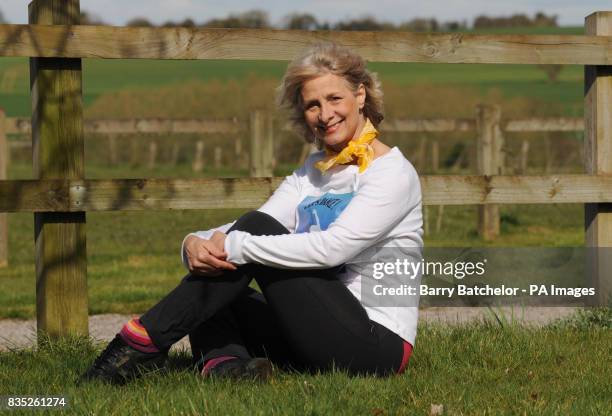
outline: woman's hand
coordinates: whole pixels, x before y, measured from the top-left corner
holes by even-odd
[[[224,250],[225,246],[225,240],[227,236],[226,234],[219,231],[215,231],[210,239],[210,242],[214,245],[217,250],[217,251],[222,252],[225,254],[225,259],[227,256],[227,252],[226,254]]]
[[[216,230],[210,240],[203,239],[195,236],[188,237],[184,244],[186,257],[189,271],[195,275],[212,277],[221,275],[225,270],[236,270],[236,266],[226,261],[227,255],[224,250],[224,243],[226,235]]]

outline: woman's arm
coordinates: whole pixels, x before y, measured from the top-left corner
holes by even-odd
[[[277,220],[291,232],[293,232],[296,226],[296,218],[295,209],[299,201],[299,194],[300,178],[305,175],[305,169],[302,167],[285,178],[285,179],[272,195],[258,210],[271,216]],[[189,269],[188,259],[186,255],[185,246],[187,239],[193,236],[209,241],[216,231],[226,234],[236,221],[232,222],[209,230],[193,232],[187,235],[183,240],[181,247],[181,257],[184,266]]]
[[[253,236],[245,232],[233,231],[226,238],[224,248],[228,255],[228,261],[238,265],[253,262],[281,268],[328,268],[344,263],[366,249],[376,244],[413,210],[421,204],[421,195],[419,179],[411,165],[405,164],[399,169],[395,166],[378,166],[362,178],[361,184],[351,202],[333,224],[325,231],[274,236]],[[421,218],[415,216],[415,223],[411,226],[415,231],[421,228]]]

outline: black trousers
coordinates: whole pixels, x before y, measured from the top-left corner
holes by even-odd
[[[203,361],[226,355],[241,357],[266,356],[277,365],[304,371],[323,371],[335,368],[354,374],[388,375],[397,372],[401,365],[403,354],[403,339],[383,326],[370,320],[361,304],[335,275],[338,269],[322,270],[287,270],[249,263],[219,277],[203,277],[187,275],[176,288],[139,319],[158,348],[166,349],[189,333],[195,360]],[[274,235],[285,234],[289,231],[272,217],[256,210],[243,215],[228,232],[235,230],[246,231],[254,235]],[[261,294],[248,286],[254,278],[261,289]]]

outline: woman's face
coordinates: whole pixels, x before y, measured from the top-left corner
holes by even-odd
[[[327,146],[338,152],[352,139],[357,138],[365,124],[365,118],[359,113],[365,103],[366,94],[364,85],[360,85],[357,91],[353,92],[345,78],[332,74],[326,74],[304,82],[301,92],[304,105],[303,109],[306,122],[314,134]]]

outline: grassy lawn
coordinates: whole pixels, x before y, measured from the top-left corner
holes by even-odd
[[[502,98],[529,97],[556,104],[555,111],[568,115],[580,115],[583,95],[583,67],[578,65],[564,66],[557,83],[548,82],[544,73],[533,65],[426,64],[402,63],[371,63],[370,68],[377,72],[388,89],[408,87],[415,85],[458,85],[473,88],[484,97],[490,90],[500,90]],[[278,61],[244,61],[222,60],[195,61],[121,60],[84,59],[83,64],[83,95],[85,106],[90,106],[100,97],[109,93],[128,90],[148,90],[194,82],[208,83],[214,81],[245,80],[249,75],[261,79],[279,81],[288,62]],[[6,110],[8,116],[29,116],[31,109],[29,93],[29,72],[27,58],[1,58],[0,63],[0,106]],[[544,28],[489,28],[465,33],[496,34],[511,34],[576,35],[583,34],[583,27],[570,27]]]
[[[481,324],[458,327],[424,326],[420,328],[416,349],[405,374],[392,378],[350,377],[338,372],[321,375],[278,373],[269,384],[203,380],[190,371],[190,357],[185,353],[174,354],[164,374],[151,374],[124,387],[115,387],[96,383],[77,387],[73,382],[94,358],[96,350],[87,340],[70,340],[45,346],[39,349],[0,354],[0,395],[62,395],[68,397],[71,414],[292,414],[401,415],[428,414],[432,404],[443,405],[445,415],[478,414],[599,415],[606,414],[610,408],[612,364],[609,348],[612,338],[608,317],[607,326],[563,325],[539,329],[528,329],[511,326],[503,327]]]
[[[415,85],[460,86],[471,88],[484,97],[489,91],[500,90],[502,100],[517,97],[528,97],[559,105],[564,114],[573,115],[582,107],[583,81],[583,70],[581,66],[564,66],[557,83],[548,82],[544,73],[533,65],[436,64],[392,63],[372,63],[369,67],[380,75],[386,94],[390,89],[407,88]],[[231,80],[243,80],[248,76],[266,80],[273,80],[275,85],[280,79],[288,63],[271,61],[159,61],[137,60],[84,60],[83,71],[83,97],[86,108],[93,105],[102,95],[120,91],[138,91],[177,86],[192,82],[208,83],[214,80],[224,82]],[[29,93],[28,68],[27,60],[18,58],[2,58],[0,62],[0,81],[6,72],[11,71],[16,74],[13,82],[0,89],[0,106],[6,110],[8,116],[29,116],[31,109]]]

